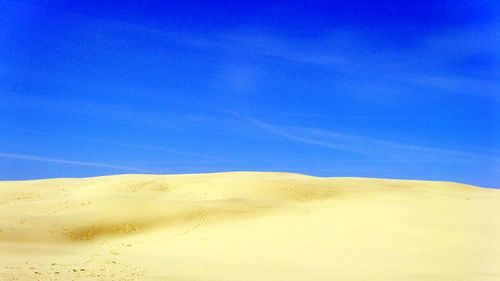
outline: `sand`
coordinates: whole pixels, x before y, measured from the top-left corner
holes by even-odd
[[[500,280],[500,191],[448,182],[411,181],[352,178],[320,178],[294,174],[237,172],[229,173],[181,175],[124,175],[77,179],[59,179],[0,182],[0,280],[211,280],[215,281],[234,280],[343,280],[440,280]]]

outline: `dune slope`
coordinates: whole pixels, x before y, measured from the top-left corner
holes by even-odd
[[[0,182],[0,280],[270,280],[480,280],[500,280],[500,191],[453,183],[350,178],[321,178],[285,173],[240,173],[177,175],[125,175],[77,179],[60,179]]]

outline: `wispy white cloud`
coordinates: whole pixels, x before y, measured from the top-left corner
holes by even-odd
[[[497,77],[500,66],[500,53],[493,42],[499,42],[498,26],[485,26],[480,28],[465,28],[423,39],[408,47],[394,50],[382,48],[372,36],[339,30],[333,31],[330,36],[315,41],[298,43],[267,33],[257,34],[241,32],[234,35],[222,35],[220,47],[227,50],[258,54],[301,64],[317,65],[344,75],[347,83],[342,84],[347,90],[336,94],[348,94],[364,98],[375,97],[371,101],[385,102],[403,101],[402,97],[411,95],[416,97],[437,94],[441,95],[469,95],[485,97],[498,102],[500,83]],[[488,42],[485,46],[477,42]],[[477,71],[478,75],[468,73]]]
[[[79,161],[73,160],[53,158],[44,157],[32,155],[2,152],[0,152],[0,158],[23,160],[31,161],[46,162],[62,164],[93,167],[106,168],[125,171],[130,171],[146,173],[151,171],[142,168],[127,166],[96,162]]]
[[[313,138],[308,137],[303,134],[297,134],[293,132],[286,128],[281,127],[269,124],[254,118],[248,117],[243,117],[246,121],[255,126],[270,133],[298,142],[329,148],[339,150],[360,153],[365,152],[356,148],[352,146],[346,145],[339,143],[324,141]]]
[[[395,50],[382,48],[372,36],[340,30],[333,30],[329,36],[309,42],[295,42],[289,38],[283,38],[268,32],[257,30],[242,30],[231,32],[203,35],[187,34],[183,35],[144,28],[139,29],[144,32],[156,35],[165,33],[161,38],[167,41],[198,48],[218,50],[228,54],[241,54],[262,56],[294,63],[320,66],[335,72],[341,73],[347,77],[343,86],[346,90],[336,94],[348,94],[365,98],[376,97],[371,101],[386,103],[384,102],[404,101],[403,97],[410,95],[415,96],[433,95],[436,91],[441,95],[471,95],[484,97],[497,101],[499,96],[495,94],[500,88],[500,81],[495,77],[500,67],[500,52],[491,46],[491,42],[499,42],[500,38],[494,30],[498,30],[498,26],[487,26],[473,29],[466,28],[424,39],[409,47]],[[488,62],[489,67],[480,62],[474,62],[469,65],[452,65],[468,59],[474,59],[478,54]],[[489,74],[483,75],[486,69],[480,69],[481,76],[468,75],[469,68],[490,68]],[[490,42],[487,46],[481,46],[475,41],[467,38],[479,38],[478,42]]]
[[[500,82],[493,77],[498,73],[500,56],[495,44],[500,41],[498,34],[498,26],[490,25],[475,27],[462,27],[448,32],[426,37],[404,48],[392,48],[381,45],[376,36],[365,34],[359,30],[333,30],[326,36],[307,41],[279,36],[262,28],[241,27],[233,30],[215,30],[211,32],[196,33],[191,30],[175,30],[113,20],[84,17],[74,14],[64,15],[85,22],[85,29],[80,36],[105,41],[118,36],[124,41],[123,34],[132,33],[160,48],[164,46],[178,45],[196,49],[215,51],[224,58],[237,57],[242,54],[246,56],[261,56],[273,59],[301,64],[320,66],[346,75],[341,86],[345,91],[339,91],[337,95],[350,95],[380,103],[405,101],[404,97],[409,95],[418,96],[431,95],[437,91],[441,94],[452,95],[477,95],[497,101],[499,96],[495,94],[500,88]],[[254,87],[259,84],[260,77],[250,70],[257,68],[257,63],[241,66],[229,60],[220,64],[227,64],[227,68],[222,67],[221,73],[214,71],[214,79],[220,76],[228,76],[221,87],[233,87],[235,91]],[[473,56],[479,53],[491,62],[492,75],[485,77],[474,77],[455,72],[462,69],[467,72],[467,66],[453,67],[450,62]]]
[[[187,152],[179,149],[163,147],[159,146],[135,143],[131,143],[120,141],[105,140],[105,139],[87,137],[79,136],[75,136],[67,134],[56,133],[47,131],[28,129],[19,128],[15,127],[2,125],[0,123],[0,128],[26,133],[41,135],[49,135],[63,137],[66,139],[74,139],[80,141],[89,142],[98,144],[102,144],[118,146],[131,148],[141,150],[149,151],[158,152],[166,154],[170,154],[187,157],[192,161],[189,161],[193,163],[206,162],[225,162],[229,160],[223,158],[205,154],[201,153],[191,152]],[[9,146],[13,144],[8,142]],[[197,160],[191,160],[196,158]]]
[[[150,25],[84,16],[66,11],[60,11],[61,16],[83,24],[85,28],[80,31],[79,37],[106,42],[114,39],[127,40],[144,40],[158,48],[175,45],[198,49],[217,51],[219,56],[231,58],[242,54],[246,56],[255,55],[302,64],[315,65],[338,71],[349,76],[344,84],[347,89],[336,94],[348,94],[365,98],[376,96],[372,101],[385,102],[389,100],[405,101],[400,97],[410,95],[421,96],[430,95],[433,89],[445,94],[477,95],[498,101],[499,95],[494,94],[500,89],[500,83],[496,77],[499,69],[500,53],[497,47],[500,40],[498,24],[486,24],[475,26],[463,26],[443,32],[438,32],[420,38],[413,43],[403,47],[386,46],[381,39],[371,33],[356,29],[333,29],[323,36],[309,40],[305,40],[277,35],[264,26],[241,26],[237,28],[199,32],[187,29],[159,28]],[[468,66],[453,67],[449,65],[451,61],[469,57],[479,53],[491,63],[491,77],[473,77],[454,72]],[[253,73],[249,73],[253,65],[245,65],[245,69],[223,70],[234,76],[228,86],[239,88],[246,88],[259,83],[259,77],[255,78]],[[67,40],[64,44],[78,44],[78,40]],[[135,39],[129,39],[123,34],[132,34],[138,36],[128,36]],[[214,71],[215,76],[222,74]],[[37,71],[37,75],[46,75]],[[111,47],[110,52],[116,51]]]
[[[361,155],[374,156],[386,159],[407,159],[413,162],[429,162],[442,163],[446,162],[463,163],[480,160],[495,163],[499,160],[494,157],[500,153],[496,151],[489,151],[484,153],[447,149],[402,143],[389,140],[379,139],[351,134],[340,133],[322,129],[301,127],[289,127],[274,125],[252,117],[244,116],[240,116],[244,121],[253,126],[274,135],[279,136],[292,141],[339,151],[354,153]]]

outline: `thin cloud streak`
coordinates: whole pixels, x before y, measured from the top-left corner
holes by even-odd
[[[498,26],[486,26],[479,29],[462,28],[446,34],[441,34],[421,41],[417,45],[398,53],[377,49],[376,39],[358,32],[342,30],[333,30],[330,35],[322,40],[317,40],[304,45],[261,30],[243,29],[231,32],[223,31],[205,34],[154,28],[149,26],[114,20],[85,17],[81,19],[78,14],[65,14],[66,17],[80,19],[90,26],[87,36],[104,41],[125,31],[144,36],[156,43],[170,44],[230,54],[246,54],[261,56],[303,64],[322,66],[349,76],[352,82],[346,85],[361,85],[347,87],[350,92],[355,92],[364,97],[375,94],[377,98],[373,101],[392,100],[396,97],[408,96],[426,93],[431,96],[431,90],[437,90],[450,95],[465,95],[480,96],[498,102],[498,95],[493,94],[500,88],[499,80],[491,78],[463,76],[449,70],[449,62],[461,56],[474,54],[486,48],[489,58],[496,67],[500,53],[491,46],[478,46],[472,42],[467,42],[462,49],[456,50],[457,46],[449,42],[463,41],[467,38],[483,37],[492,38],[488,41],[497,42],[499,37],[493,32]],[[352,55],[352,48],[356,49],[356,57]],[[360,42],[364,42],[366,46],[360,47]]]
[[[46,162],[61,164],[75,165],[82,166],[94,167],[107,168],[126,171],[132,171],[145,173],[152,172],[141,168],[103,163],[93,162],[79,161],[63,159],[42,157],[33,155],[21,154],[14,153],[0,152],[0,158],[14,159],[31,161]]]
[[[308,138],[294,134],[289,132],[284,128],[269,124],[261,121],[254,118],[248,117],[243,118],[248,121],[252,124],[259,128],[276,135],[284,137],[294,141],[300,142],[313,145],[321,146],[333,149],[347,151],[352,152],[363,153],[363,151],[355,148],[343,145],[326,142]]]
[[[364,92],[373,93],[373,87],[379,87],[377,94],[378,100],[383,96],[392,101],[391,95],[401,96],[426,93],[434,89],[450,95],[459,95],[480,96],[498,103],[498,95],[493,94],[500,88],[500,84],[498,80],[491,77],[473,77],[455,73],[449,69],[449,62],[466,55],[471,56],[481,51],[487,53],[488,57],[497,68],[500,55],[498,51],[490,46],[479,46],[469,43],[461,50],[455,50],[456,45],[450,46],[449,42],[460,41],[478,36],[491,38],[495,43],[500,38],[493,32],[498,26],[486,26],[479,30],[463,28],[447,34],[443,34],[423,40],[413,47],[399,53],[394,54],[374,47],[359,47],[359,41],[376,45],[376,40],[365,34],[358,34],[342,30],[333,31],[330,37],[303,46],[275,35],[257,30],[243,30],[231,33],[223,32],[214,35],[182,34],[164,31],[142,26],[127,24],[136,32],[159,38],[168,42],[195,48],[217,50],[232,54],[240,53],[257,55],[296,63],[322,66],[342,73],[351,77],[355,85],[365,85],[365,89],[371,90],[358,89],[357,92]],[[351,54],[354,47],[357,51],[355,57]],[[121,28],[118,24],[114,22],[115,28]],[[385,73],[391,73],[390,78]],[[391,82],[389,86],[387,81]]]
[[[273,125],[251,117],[245,116],[239,116],[243,119],[255,127],[268,132],[274,135],[280,136],[293,141],[323,147],[340,151],[353,152],[362,155],[380,156],[385,158],[397,160],[397,159],[411,157],[412,161],[427,162],[443,162],[464,163],[474,159],[481,159],[495,164],[496,159],[494,156],[499,154],[495,151],[491,151],[486,155],[473,152],[438,148],[401,143],[392,141],[365,137],[356,135],[333,132],[321,129],[297,127],[285,127]]]
[[[202,159],[203,161],[207,161],[228,162],[229,160],[199,153],[193,153],[185,152],[180,150],[150,145],[137,144],[133,144],[124,142],[113,141],[97,138],[91,138],[50,132],[46,131],[18,128],[10,126],[5,126],[0,124],[0,128],[18,131],[23,132],[39,134],[57,136],[73,139],[86,142],[91,142],[99,144],[107,144],[125,147],[132,148],[140,150],[153,151],[160,152],[168,154],[172,154],[181,156]],[[194,162],[200,162],[199,160]]]

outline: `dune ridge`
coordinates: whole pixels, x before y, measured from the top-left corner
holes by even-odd
[[[0,280],[9,280],[302,280],[500,280],[500,221],[495,214],[500,214],[500,191],[461,184],[445,182],[350,178],[322,178],[288,173],[232,172],[226,173],[179,175],[122,175],[75,179],[56,179],[0,182]]]

